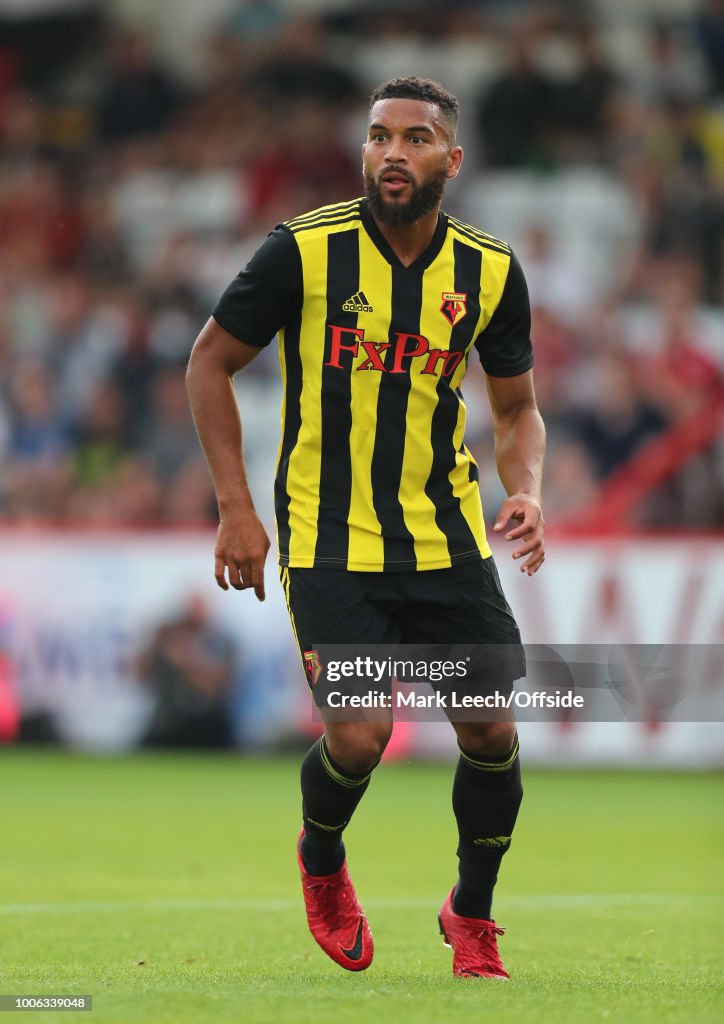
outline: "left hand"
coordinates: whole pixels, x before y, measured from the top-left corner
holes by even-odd
[[[530,576],[538,570],[545,560],[544,541],[543,535],[544,523],[540,502],[532,495],[520,493],[511,495],[501,504],[493,530],[500,533],[511,519],[520,524],[504,535],[507,542],[523,538],[525,542],[511,554],[514,559],[519,559],[527,555],[529,556],[520,567],[520,572],[525,572]]]

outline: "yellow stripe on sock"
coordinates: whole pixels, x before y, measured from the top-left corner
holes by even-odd
[[[306,817],[305,821],[314,826],[328,832],[335,832],[344,829],[348,822],[345,822],[340,825],[327,825],[310,818],[311,817]]]
[[[519,742],[517,736],[510,756],[503,762],[498,761],[494,762],[487,762],[475,760],[460,748],[460,754],[464,761],[473,767],[485,771],[504,771],[509,769],[514,764],[519,752]]]
[[[339,784],[349,788],[355,788],[367,782],[371,773],[359,780],[350,779],[343,775],[335,769],[330,760],[325,745],[323,738],[320,747],[320,755],[324,768],[333,780]]]

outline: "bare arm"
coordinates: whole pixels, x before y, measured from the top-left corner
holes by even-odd
[[[532,370],[523,374],[507,378],[487,376],[487,388],[493,414],[496,462],[500,478],[509,496],[502,504],[497,516],[494,530],[500,533],[510,519],[517,520],[518,525],[504,535],[507,541],[523,538],[524,542],[513,554],[514,560],[528,555],[520,570],[530,576],[541,566],[545,558],[543,535],[544,522],[541,507],[541,491],[545,441],[545,429],[535,401]]]
[[[259,353],[259,348],[241,343],[210,317],[193,346],[186,376],[187,390],[196,429],[210,469],[218,503],[220,520],[215,551],[215,576],[219,587],[228,591],[228,583],[238,591],[253,587],[259,600],[264,600],[264,563],[271,543],[255,511],[247,480],[243,456],[241,420],[232,385],[233,376]]]

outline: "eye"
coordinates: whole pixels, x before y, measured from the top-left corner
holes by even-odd
[[[424,142],[423,138],[419,136],[412,136],[411,138],[410,136],[410,141],[414,144],[420,144]]]
[[[372,141],[377,142],[382,142],[386,140],[386,135],[382,133],[378,132],[372,136]]]

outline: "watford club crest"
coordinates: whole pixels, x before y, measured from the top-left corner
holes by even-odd
[[[441,311],[450,324],[453,328],[466,314],[466,307],[467,293],[442,292],[442,300]]]
[[[307,676],[312,686],[316,684],[322,672],[322,666],[320,661],[318,652],[315,650],[304,652],[305,669]]]

